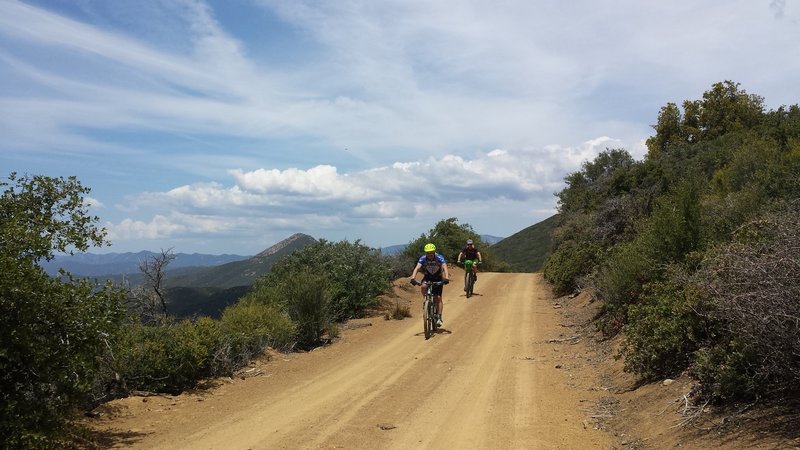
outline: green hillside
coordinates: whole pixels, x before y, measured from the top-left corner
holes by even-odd
[[[207,316],[218,318],[225,307],[234,303],[250,291],[254,281],[269,271],[280,259],[318,241],[312,237],[304,234],[297,233],[248,259],[211,267],[183,268],[168,272],[166,284],[169,313],[180,318],[199,316]]]
[[[168,313],[178,318],[188,318],[206,316],[218,319],[225,308],[237,301],[251,290],[251,286],[239,286],[225,289],[209,287],[205,288],[177,287],[167,289]]]
[[[558,214],[545,220],[530,226],[506,238],[491,246],[493,254],[499,259],[509,264],[513,272],[535,272],[541,270],[550,253],[552,246],[552,232],[558,222]]]
[[[248,259],[211,267],[199,267],[191,269],[183,269],[179,272],[167,278],[167,285],[171,288],[183,287],[200,288],[210,288],[227,289],[239,286],[251,286],[257,278],[268,272],[274,263],[286,256],[310,244],[317,242],[315,238],[301,233],[297,233]]]

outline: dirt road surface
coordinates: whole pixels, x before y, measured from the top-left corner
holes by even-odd
[[[480,274],[474,297],[465,298],[458,269],[450,271],[456,280],[444,289],[444,328],[428,340],[423,337],[419,289],[403,285],[395,288],[398,303],[410,305],[414,317],[403,320],[385,320],[382,316],[351,322],[334,344],[307,353],[275,354],[269,361],[260,361],[236,378],[219,380],[216,387],[177,396],[132,397],[108,403],[92,426],[106,437],[109,447],[181,449],[377,449],[443,448],[474,449],[613,449],[613,436],[595,428],[591,419],[593,405],[602,395],[588,369],[578,372],[568,370],[573,346],[565,344],[570,338],[540,274]]]

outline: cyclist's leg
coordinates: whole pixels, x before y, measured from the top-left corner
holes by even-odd
[[[435,290],[434,291],[434,299],[436,304],[437,310],[440,320],[442,319],[443,307],[442,295],[443,291],[443,286],[439,285],[440,286],[434,286]]]

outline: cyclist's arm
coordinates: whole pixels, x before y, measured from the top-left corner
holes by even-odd
[[[449,280],[449,272],[447,267],[447,263],[442,265],[443,269],[443,273],[444,277],[445,280]]]
[[[460,252],[457,258],[457,263],[460,263],[463,255],[464,253],[462,252],[464,251]]]
[[[414,279],[415,278],[418,271],[421,267],[421,264],[417,263],[412,273],[410,278]]]
[[[482,257],[480,252],[478,252],[480,251],[476,252],[476,254],[478,261],[482,263]]]

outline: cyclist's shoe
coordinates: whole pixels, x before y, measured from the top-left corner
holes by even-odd
[[[438,324],[436,325],[440,327],[443,326],[443,320],[442,318],[438,318],[436,323]]]

